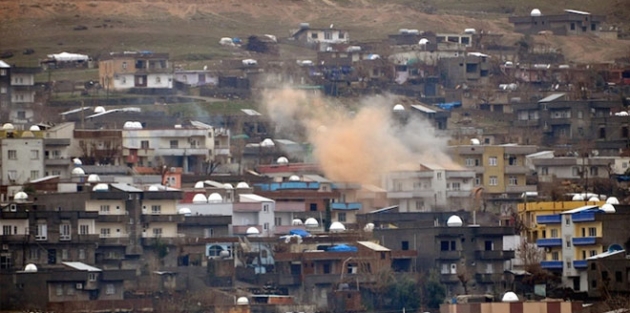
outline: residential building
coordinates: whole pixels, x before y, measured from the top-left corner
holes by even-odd
[[[15,125],[16,129],[28,129],[28,126],[34,122],[35,116],[35,112],[34,107],[36,92],[34,75],[42,71],[40,67],[22,67],[10,65],[0,60],[0,101],[1,115],[4,120]]]
[[[546,183],[552,183],[560,181],[571,181],[576,182],[584,187],[584,191],[589,189],[589,179],[593,185],[599,179],[610,179],[613,172],[616,161],[616,157],[601,157],[590,156],[586,157],[557,157],[531,160],[535,167],[539,182]]]
[[[586,199],[582,201],[539,201],[536,199],[524,199],[523,203],[519,203],[517,206],[518,216],[520,220],[525,228],[525,233],[520,234],[526,238],[528,242],[534,242],[543,236],[543,231],[545,231],[545,237],[547,232],[544,224],[537,223],[537,216],[558,214],[564,211],[567,211],[579,208],[589,204],[594,205],[604,205],[606,201],[590,202]]]
[[[444,84],[452,89],[463,84],[480,86],[488,84],[490,75],[491,65],[489,61],[490,57],[488,55],[476,52],[469,52],[465,54],[450,58],[443,58],[438,61],[438,68],[446,75]]]
[[[291,38],[303,45],[319,51],[325,51],[334,44],[347,43],[349,42],[349,33],[344,30],[332,27],[319,29],[313,28],[312,29],[308,23],[301,23],[299,29],[292,32]]]
[[[452,212],[398,213],[388,208],[360,216],[360,223],[374,223],[373,237],[380,239],[380,244],[403,250],[417,250],[416,268],[428,271],[435,270],[440,274],[440,281],[447,286],[448,295],[493,293],[504,281],[505,261],[515,258],[515,251],[503,251],[503,236],[514,235],[514,226],[501,226],[497,217],[493,215],[470,212]]]
[[[462,145],[449,147],[449,151],[452,157],[454,162],[470,170],[475,172],[473,180],[474,186],[483,188],[484,197],[488,199],[519,199],[523,193],[536,191],[536,185],[527,185],[526,176],[530,172],[526,165],[526,156],[537,151],[537,147],[528,145],[524,146],[512,144],[498,145],[482,145]]]
[[[384,187],[387,191],[387,197],[391,205],[397,205],[401,212],[423,212],[444,210],[455,207],[464,209],[472,207],[470,201],[473,189],[475,177],[475,172],[462,167],[454,166],[448,168],[433,164],[422,163],[418,165],[418,169],[413,171],[409,170],[394,171],[386,175],[383,182]]]
[[[579,301],[511,301],[507,302],[477,302],[440,304],[440,313],[482,313],[501,312],[506,313],[529,312],[562,312],[579,313],[587,311],[583,308],[583,303]]]
[[[117,53],[113,52],[99,60],[99,78],[101,86],[108,91],[114,91],[125,90],[133,88],[152,89],[173,89],[173,70],[167,53],[154,53],[149,51],[133,52],[126,51],[122,53]]]
[[[513,111],[516,117],[513,126],[529,133],[532,141],[539,137],[542,145],[548,146],[559,145],[571,145],[576,148],[589,151],[597,150],[599,155],[608,155],[615,156],[619,154],[620,149],[626,149],[630,134],[628,126],[628,117],[615,115],[612,113],[624,110],[620,101],[596,100],[571,100],[566,93],[555,93],[537,101],[537,103],[513,103]]]
[[[540,32],[550,32],[556,35],[582,35],[593,34],[598,35],[601,31],[601,27],[605,20],[605,16],[597,15],[593,15],[588,12],[566,9],[560,14],[543,15],[538,9],[534,9],[529,16],[513,16],[509,18],[509,22],[514,24],[514,31],[527,34],[537,34]]]
[[[21,184],[44,177],[44,144],[43,133],[38,131],[15,131],[12,124],[5,124],[0,132],[1,150],[1,161],[0,165],[1,181],[3,185],[17,185]]]
[[[627,207],[617,205],[611,208],[604,204],[601,208],[596,205],[586,205],[581,207],[556,214],[544,215],[537,215],[536,224],[543,224],[545,228],[536,242],[537,246],[545,249],[545,257],[540,266],[561,276],[563,286],[570,288],[577,292],[588,292],[589,286],[587,266],[588,258],[595,256],[608,250],[611,245],[626,243],[628,236],[627,224],[630,220],[630,212]]]
[[[630,259],[627,254],[625,249],[620,245],[611,245],[606,251],[587,258],[587,280],[589,285],[588,292],[589,297],[597,298],[601,299],[605,297],[618,295],[619,296],[627,296],[630,292],[630,278],[628,275],[630,272]]]

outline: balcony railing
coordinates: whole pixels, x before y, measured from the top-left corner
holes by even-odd
[[[475,275],[475,279],[477,283],[498,283],[502,281],[503,279],[503,275],[498,273],[478,273],[476,274]]]
[[[513,259],[515,256],[515,252],[506,250],[507,251],[497,250],[493,250],[489,251],[483,250],[477,250],[479,251],[475,251],[475,256],[477,259],[488,260],[506,260]]]
[[[572,262],[574,263],[573,264],[574,268],[579,269],[583,269],[587,268],[587,261],[585,260],[576,260]]]
[[[588,222],[595,221],[595,213],[593,212],[578,212],[580,213],[575,213],[571,215],[573,223],[574,222]]]
[[[537,246],[540,247],[555,247],[562,246],[562,239],[560,238],[545,238],[543,239],[538,239],[536,242]]]
[[[359,210],[362,208],[362,204],[357,202],[347,202],[349,203],[343,202],[338,202],[334,203],[330,203],[330,208],[333,210]]]
[[[598,237],[576,237],[572,238],[573,245],[577,246],[590,245],[594,245],[597,243]]]
[[[438,259],[443,260],[459,260],[461,257],[461,252],[459,251],[440,251],[438,254]]]
[[[537,225],[538,224],[557,224],[561,223],[561,217],[559,214],[555,214],[553,215],[538,215],[536,218]]]
[[[563,267],[563,262],[561,261],[541,261],[541,267],[544,269],[562,269]]]

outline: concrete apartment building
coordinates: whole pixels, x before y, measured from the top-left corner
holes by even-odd
[[[563,285],[577,292],[588,292],[591,287],[588,278],[587,263],[589,259],[608,250],[611,245],[622,245],[626,243],[628,238],[627,226],[630,219],[628,208],[624,206],[606,204],[600,207],[596,205],[588,205],[554,214],[536,216],[536,223],[545,226],[536,242],[537,247],[545,249],[545,257],[540,266],[561,276]]]
[[[593,15],[588,12],[566,9],[560,14],[543,15],[541,11],[537,9],[532,9],[530,16],[513,16],[509,18],[509,22],[513,24],[516,32],[528,34],[537,34],[541,32],[550,32],[556,35],[603,35],[607,32],[602,31],[601,26],[606,20],[605,16],[599,15]]]
[[[292,32],[291,39],[305,46],[320,51],[327,51],[327,49],[333,45],[349,43],[349,33],[344,30],[336,28],[332,24],[330,28],[311,28],[308,23],[301,23],[299,29]]]
[[[22,131],[18,131],[14,130],[12,125],[6,123],[0,131],[1,151],[1,161],[0,165],[1,181],[3,185],[17,185],[41,178],[45,174],[44,165],[44,141],[42,132]]]
[[[618,116],[612,113],[625,110],[620,101],[596,100],[571,100],[566,93],[556,93],[539,100],[535,103],[519,103],[513,104],[513,111],[516,117],[513,126],[529,133],[532,138],[540,137],[543,145],[547,146],[560,145],[573,145],[577,149],[581,146],[590,151],[597,150],[599,155],[608,155],[615,156],[619,154],[620,149],[626,149],[630,136],[628,116]]]
[[[475,175],[474,171],[463,168],[446,168],[438,165],[430,164],[419,164],[418,169],[414,171],[398,171],[392,172],[386,175],[383,181],[383,186],[387,191],[387,195],[390,205],[395,205],[399,207],[400,212],[423,212],[445,210],[456,208],[465,209],[471,207],[470,199],[473,190]]]
[[[173,70],[167,53],[155,53],[148,51],[126,51],[121,53],[113,52],[103,58],[99,62],[99,80],[104,89],[111,91],[125,90],[133,88],[152,89],[173,89]]]
[[[589,180],[591,180],[591,185],[602,179],[610,179],[613,172],[617,157],[592,157],[558,157],[543,159],[533,159],[532,162],[536,169],[538,176],[539,182],[546,183],[551,183],[559,181],[572,181],[581,184],[585,190],[589,190]]]
[[[0,115],[5,122],[10,122],[15,125],[16,129],[27,129],[34,122],[35,114],[33,106],[35,102],[36,89],[34,75],[42,71],[40,67],[22,67],[10,65],[0,60],[0,106],[1,110]]]
[[[475,173],[473,180],[474,186],[483,188],[483,195],[490,199],[494,198],[505,199],[519,199],[523,193],[536,191],[536,185],[527,185],[526,177],[530,170],[526,166],[526,156],[537,151],[537,146],[524,146],[512,144],[506,144],[504,145],[462,145],[449,147],[449,152],[452,157],[454,162]]]

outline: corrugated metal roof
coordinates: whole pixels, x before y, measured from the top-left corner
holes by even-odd
[[[62,264],[75,269],[80,270],[91,272],[102,272],[102,270],[98,268],[88,265],[82,262],[62,262]]]
[[[434,110],[429,108],[422,105],[415,104],[417,105],[411,105],[411,107],[424,113],[431,114],[437,113],[438,112]]]
[[[556,94],[552,94],[538,101],[538,103],[542,103],[551,102],[563,97],[567,94],[563,93],[554,93]]]
[[[10,68],[10,65],[1,60],[0,61],[0,68]]]
[[[248,115],[253,116],[258,116],[262,115],[262,114],[252,109],[241,109],[241,111]]]
[[[563,214],[571,214],[589,210],[597,208],[598,209],[600,208],[596,205],[586,205],[588,206],[584,206],[580,207],[570,210],[562,212],[560,213]]]
[[[110,184],[112,187],[125,192],[143,192],[143,190],[130,185],[118,183],[114,183]]]
[[[240,194],[239,197],[240,202],[274,202],[274,200],[254,194]]]
[[[385,247],[380,245],[373,242],[367,241],[357,241],[357,243],[372,250],[377,251],[385,252],[386,251],[391,251],[391,250]]]

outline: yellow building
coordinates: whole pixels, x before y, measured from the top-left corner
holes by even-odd
[[[548,224],[538,224],[536,221],[537,216],[542,215],[549,215],[556,214],[588,205],[596,205],[600,206],[604,204],[604,201],[595,202],[581,201],[546,201],[544,202],[526,202],[518,204],[517,210],[520,221],[522,221],[524,228],[524,232],[520,235],[526,238],[528,242],[534,242],[539,238],[546,238],[543,235],[543,231],[549,236]]]
[[[505,145],[462,145],[449,147],[451,154],[455,162],[467,168],[474,170],[476,174],[474,184],[477,187],[483,187],[484,194],[489,195],[489,198],[519,198],[525,192],[532,192],[537,190],[536,185],[526,185],[526,176],[529,170],[526,164],[526,155],[537,152],[537,146],[525,146],[510,144]]]

